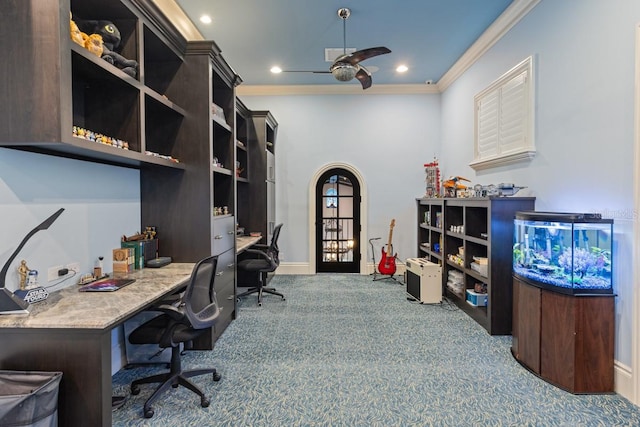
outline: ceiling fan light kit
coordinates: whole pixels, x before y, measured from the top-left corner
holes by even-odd
[[[329,71],[307,71],[318,74],[326,74],[331,73],[336,80],[344,82],[348,82],[355,78],[359,80],[362,86],[363,90],[369,88],[372,84],[372,80],[371,73],[364,67],[358,64],[362,61],[378,55],[386,54],[392,51],[385,47],[377,47],[360,50],[347,54],[346,41],[346,21],[352,12],[347,8],[340,8],[337,12],[339,18],[343,20],[343,54],[337,57],[329,69]],[[303,71],[283,70],[285,72],[305,72]]]
[[[333,76],[339,81],[344,81],[344,82],[352,80],[355,77],[358,70],[357,68],[349,64],[345,64],[337,63],[332,66],[330,70]]]

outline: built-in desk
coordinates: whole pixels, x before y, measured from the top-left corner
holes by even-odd
[[[249,236],[236,236],[236,253],[239,254],[260,241],[262,238],[262,236],[255,237]]]
[[[194,263],[173,263],[158,269],[147,268],[130,274],[137,281],[115,292],[78,292],[76,285],[52,293],[47,300],[31,306],[30,315],[0,315],[0,370],[62,371],[63,375],[60,386],[59,409],[59,426],[111,426],[112,418],[111,398],[112,394],[111,369],[111,331],[128,319],[157,301],[183,287],[190,276]]]

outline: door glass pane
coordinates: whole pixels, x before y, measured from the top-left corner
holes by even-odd
[[[324,183],[322,192],[323,196],[323,215],[322,222],[323,230],[322,245],[324,262],[353,262],[353,237],[354,233],[353,208],[353,187],[351,182],[348,178],[341,175],[332,175]]]

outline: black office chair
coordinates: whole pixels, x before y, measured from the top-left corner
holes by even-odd
[[[182,343],[190,342],[213,326],[219,314],[219,309],[214,288],[214,282],[217,263],[217,256],[212,256],[199,261],[194,267],[187,288],[178,304],[165,304],[154,308],[164,313],[137,327],[129,336],[129,341],[133,344],[157,344],[162,348],[172,348],[170,372],[136,380],[131,383],[131,393],[136,396],[140,391],[139,384],[162,383],[147,400],[144,405],[144,418],[151,418],[154,414],[151,404],[168,388],[182,385],[200,396],[202,407],[209,407],[210,401],[201,390],[191,382],[188,378],[205,374],[212,374],[214,381],[219,381],[222,377],[215,369],[211,368],[187,371],[183,371],[181,367],[180,347]]]
[[[279,296],[284,300],[286,299],[282,293],[277,292],[275,288],[270,288],[265,286],[267,281],[267,273],[275,271],[279,264],[279,249],[277,243],[278,238],[283,224],[279,224],[274,229],[272,239],[270,245],[254,245],[243,253],[251,258],[240,260],[237,267],[248,272],[258,273],[258,281],[257,286],[251,288],[247,291],[237,295],[238,299],[249,294],[258,293],[258,306],[262,306],[262,299],[263,293],[267,293]]]

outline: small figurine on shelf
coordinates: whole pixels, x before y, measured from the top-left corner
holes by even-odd
[[[26,263],[26,260],[21,260],[20,265],[18,268],[19,280],[19,288],[20,290],[24,290],[26,289],[27,279],[28,275],[31,270],[29,268]]]
[[[457,190],[462,190],[468,187],[459,181],[464,181],[471,182],[470,180],[460,176],[453,176],[443,182],[444,192],[445,192],[445,196],[450,197],[457,197]]]
[[[156,227],[154,226],[146,226],[144,231],[145,239],[148,240],[154,239],[157,233],[156,231]]]

